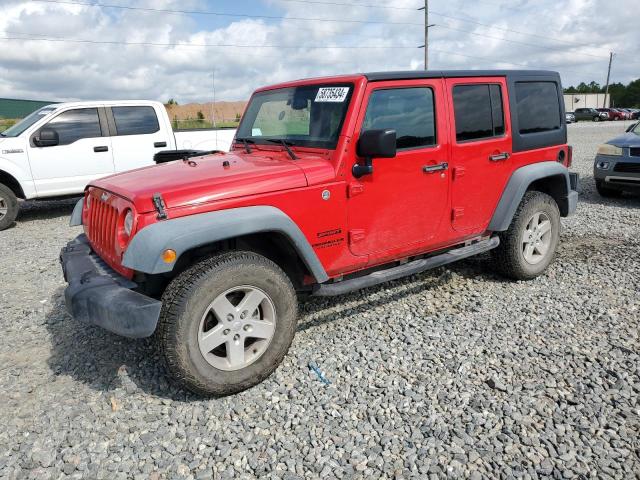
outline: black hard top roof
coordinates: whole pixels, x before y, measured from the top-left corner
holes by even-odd
[[[432,70],[415,70],[413,71],[398,71],[365,73],[364,76],[370,81],[401,80],[431,78],[448,78],[471,77],[488,77],[497,76],[517,78],[518,77],[552,77],[556,78],[560,75],[555,71],[535,70]]]

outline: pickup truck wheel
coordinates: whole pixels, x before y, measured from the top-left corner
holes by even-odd
[[[498,269],[503,275],[514,279],[523,280],[535,278],[544,272],[553,259],[559,241],[560,223],[560,215],[558,207],[554,199],[545,193],[534,191],[526,192],[507,231],[499,233],[501,244],[491,252]]]
[[[18,213],[18,201],[13,191],[4,185],[0,183],[0,231],[4,230],[11,226],[16,218]]]
[[[295,291],[287,275],[273,262],[253,252],[230,252],[207,259],[197,264],[174,279],[165,291],[156,337],[168,371],[175,380],[197,394],[221,396],[239,392],[263,381],[277,368],[288,350],[294,336],[297,320],[297,300]]]

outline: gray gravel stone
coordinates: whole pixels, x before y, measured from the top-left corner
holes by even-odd
[[[311,299],[302,303],[299,331],[281,367],[266,382],[238,395],[220,399],[201,399],[174,387],[166,377],[150,341],[126,340],[69,318],[63,306],[64,284],[57,259],[61,246],[80,231],[67,225],[74,201],[26,203],[14,228],[0,233],[0,322],[0,478],[164,479],[341,478],[635,478],[639,472],[640,390],[640,199],[628,196],[615,200],[601,199],[595,191],[591,170],[596,146],[624,130],[624,122],[599,124],[583,123],[569,126],[570,143],[574,146],[574,169],[582,175],[581,199],[576,216],[564,220],[558,258],[544,276],[529,282],[509,282],[494,274],[486,256],[336,299]],[[316,363],[333,384],[326,388],[308,369],[309,362]]]

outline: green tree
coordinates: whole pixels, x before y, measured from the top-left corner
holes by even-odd
[[[204,116],[203,112],[202,111],[198,111],[197,114],[197,118],[199,121],[203,121],[205,117]]]
[[[628,84],[625,90],[624,94],[620,100],[621,106],[626,107],[636,108],[640,108],[640,79],[636,79]]]

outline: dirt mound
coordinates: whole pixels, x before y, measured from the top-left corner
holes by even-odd
[[[198,119],[198,112],[202,112],[204,119],[210,122],[212,118],[212,102],[206,103],[191,103],[183,105],[166,105],[167,111],[171,120],[178,119],[176,120]],[[247,103],[246,101],[238,101],[228,102],[223,101],[215,103],[213,110],[215,117],[216,123],[235,121],[243,113]]]

